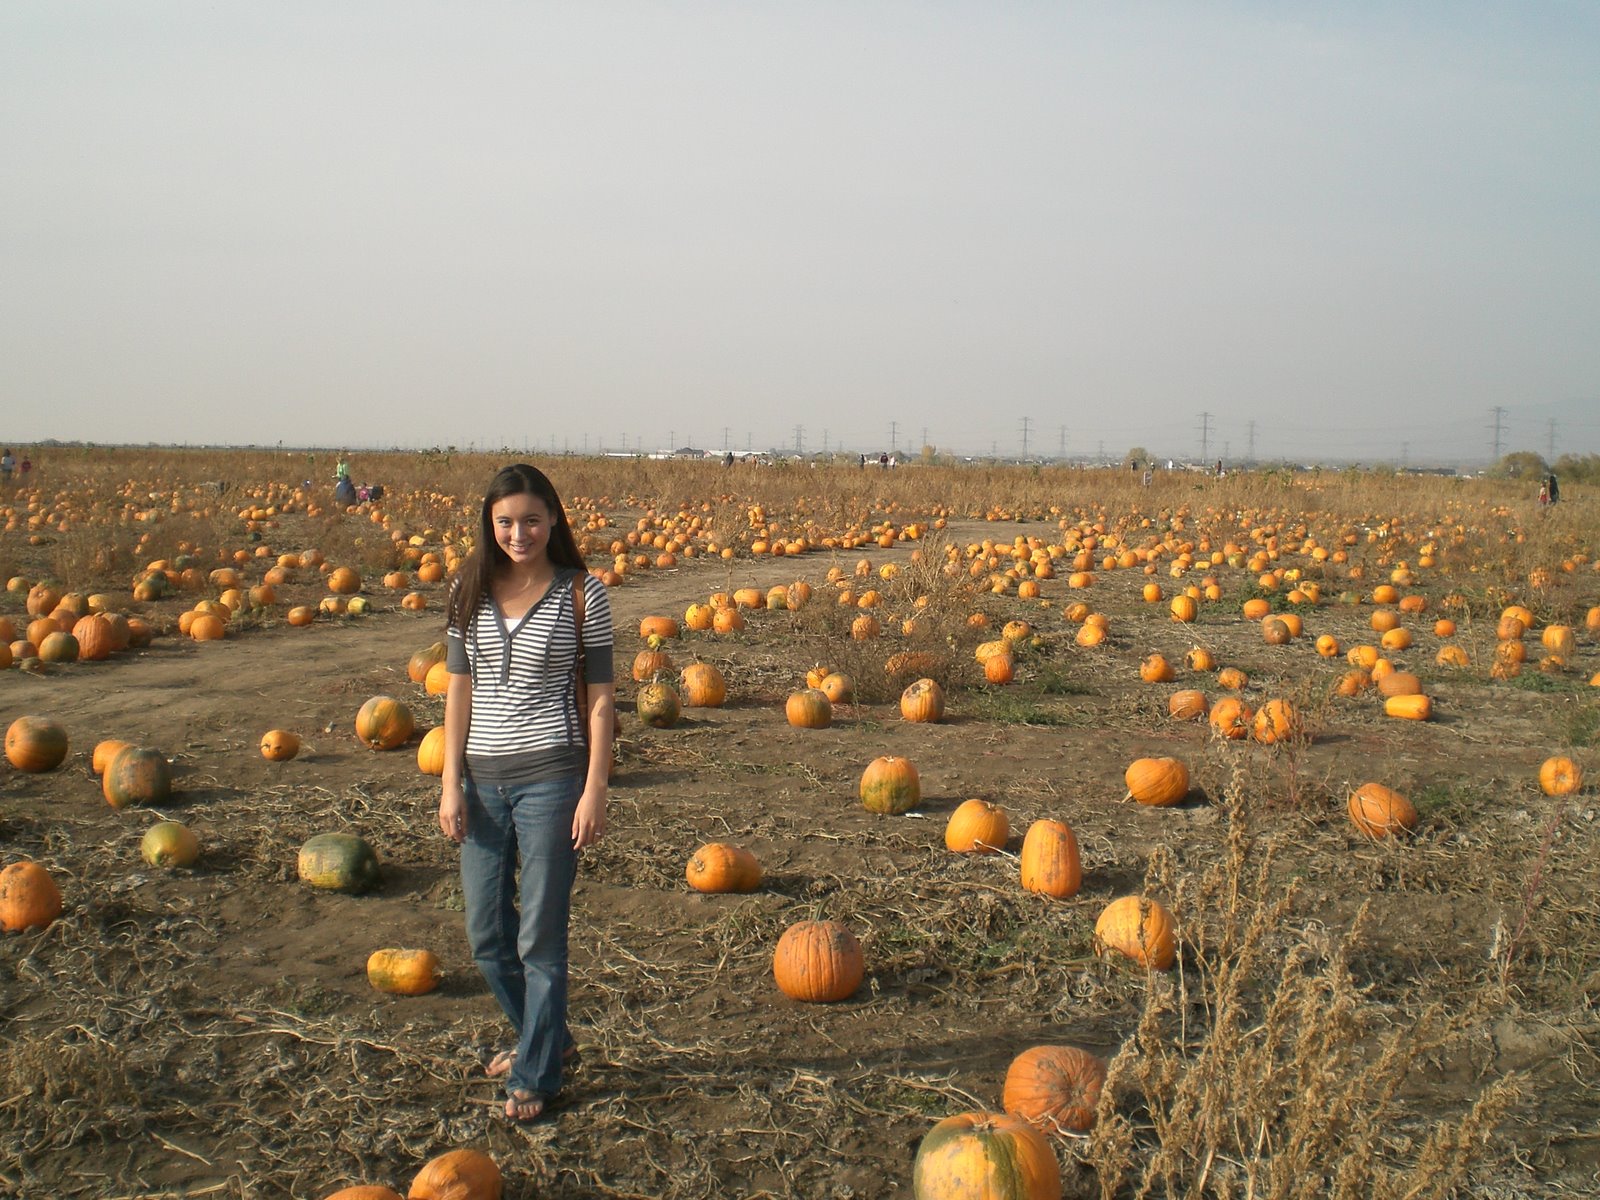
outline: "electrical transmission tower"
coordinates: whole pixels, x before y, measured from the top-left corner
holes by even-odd
[[[897,422],[891,420],[890,424],[891,446],[891,454],[897,453]]]
[[[1200,420],[1201,460],[1206,460],[1209,456],[1209,445],[1211,414],[1207,412],[1201,412]]]
[[[1496,406],[1491,409],[1492,420],[1490,428],[1492,436],[1492,463],[1498,463],[1502,455],[1501,449],[1504,430],[1504,418],[1507,410],[1501,406]]]
[[[1028,456],[1029,427],[1030,419],[1025,416],[1021,420],[1021,445],[1022,457],[1025,461]]]
[[[794,426],[795,448],[797,454],[803,454],[803,434],[804,430],[803,425],[797,424]]]

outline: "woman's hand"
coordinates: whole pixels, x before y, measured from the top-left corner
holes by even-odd
[[[458,782],[443,784],[439,812],[439,822],[442,832],[459,845],[466,838],[467,826],[466,802],[462,785]]]
[[[598,843],[604,835],[606,826],[605,813],[605,792],[603,786],[597,787],[586,786],[577,805],[572,825],[572,837],[574,849],[581,850]]]

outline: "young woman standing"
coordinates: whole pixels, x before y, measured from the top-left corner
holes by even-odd
[[[488,1073],[507,1077],[506,1116],[517,1121],[537,1120],[561,1086],[564,1061],[575,1051],[567,1021],[568,927],[577,853],[603,836],[614,714],[611,614],[605,586],[587,573],[559,497],[546,475],[529,465],[514,465],[497,472],[482,503],[478,542],[452,588],[447,618],[446,752],[439,815],[441,831],[460,845],[467,936],[476,963],[513,1027],[517,1046],[495,1057]],[[578,704],[579,606],[582,610],[582,668],[587,687],[587,722]]]

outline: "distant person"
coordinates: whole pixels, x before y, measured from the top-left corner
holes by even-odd
[[[897,467],[898,463],[897,455],[891,455],[888,461],[888,465],[890,469]]]
[[[866,456],[863,451],[859,456],[859,468],[864,470],[866,463]]]
[[[25,454],[20,464],[20,475],[24,481],[32,469],[32,464],[30,458]]]
[[[1541,481],[1538,497],[1538,502],[1541,507],[1549,506],[1551,499],[1548,481]]]
[[[8,447],[0,457],[0,483],[10,483],[16,464],[12,450]]]
[[[1174,460],[1169,459],[1166,465],[1166,470],[1170,471],[1174,470]]]
[[[346,475],[337,479],[333,494],[335,502],[343,506],[349,506],[358,502],[358,492],[348,476]]]
[[[889,457],[887,452],[880,452],[879,462],[880,468],[887,469],[889,465]]]
[[[1547,485],[1549,497],[1549,503],[1554,504],[1559,502],[1559,487],[1556,475],[1552,471],[1547,478]],[[24,470],[26,470],[26,464],[24,464]]]
[[[1223,477],[1225,473],[1224,471],[1222,459],[1216,460],[1214,472],[1217,477]]]
[[[351,475],[347,452],[341,451],[336,464],[335,473],[336,483],[340,481],[350,481]]]
[[[1147,487],[1151,486],[1153,478],[1153,472],[1151,468],[1147,466],[1143,473],[1141,482],[1143,487]]]

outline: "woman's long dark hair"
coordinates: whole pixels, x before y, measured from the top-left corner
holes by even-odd
[[[549,478],[537,468],[522,463],[501,468],[491,481],[481,507],[478,542],[463,564],[450,592],[447,608],[447,625],[464,632],[489,590],[494,573],[510,561],[496,540],[492,522],[492,509],[497,502],[509,496],[530,495],[542,501],[551,515],[552,521],[548,542],[548,557],[555,567],[584,571],[586,567],[559,496]]]

